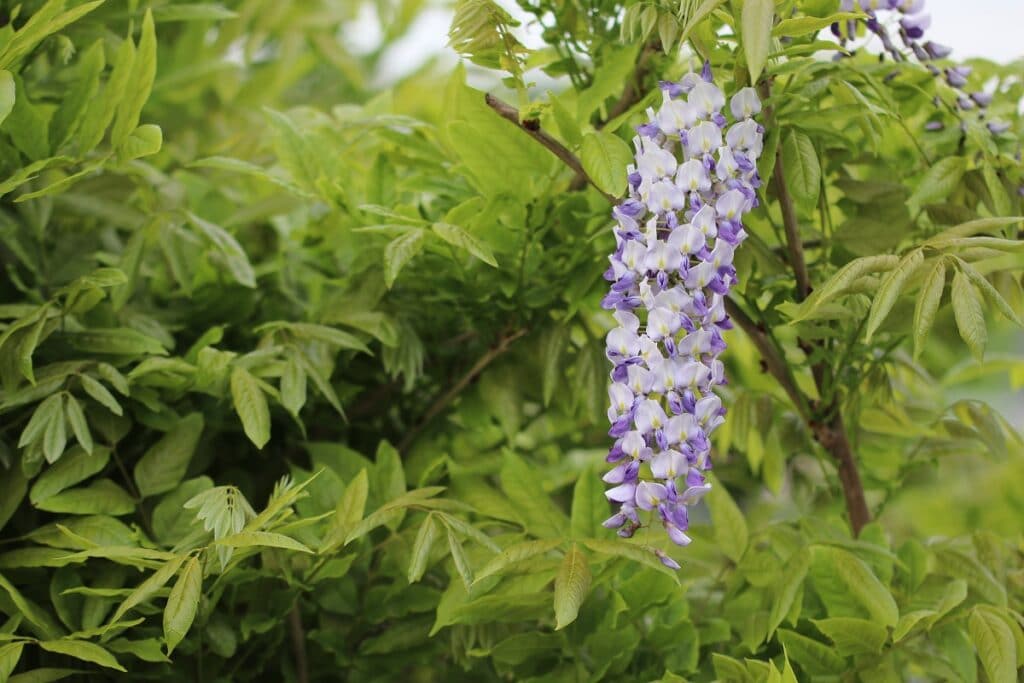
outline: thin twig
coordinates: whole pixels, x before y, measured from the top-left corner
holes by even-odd
[[[612,204],[617,203],[617,199],[599,188],[585,171],[579,159],[555,138],[540,128],[539,122],[533,119],[522,121],[520,117],[519,111],[514,107],[492,95],[486,93],[485,98],[487,105],[504,118],[513,123],[546,148],[561,160],[579,176],[583,177]]]
[[[447,408],[452,401],[497,358],[505,353],[513,342],[526,334],[528,329],[519,329],[500,338],[495,346],[490,349],[450,388],[435,399],[418,424],[410,429],[400,444],[398,451],[405,453],[425,427],[436,417]]]

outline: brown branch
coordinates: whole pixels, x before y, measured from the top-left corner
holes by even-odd
[[[805,421],[810,421],[810,414],[806,399],[798,387],[781,352],[763,326],[755,321],[731,298],[726,298],[726,310],[731,319],[746,333],[761,355],[765,370],[779,383]]]
[[[505,353],[513,342],[526,334],[528,330],[524,329],[519,329],[500,338],[495,346],[490,349],[449,389],[433,400],[430,407],[423,416],[418,424],[411,428],[401,442],[398,449],[402,453],[406,452],[418,436],[431,421],[447,408],[452,401],[496,359]]]
[[[810,292],[810,282],[803,251],[803,244],[800,236],[799,225],[794,202],[785,181],[781,149],[777,153],[774,169],[774,178],[776,191],[782,212],[790,264],[795,274],[797,285],[797,301],[803,301]]]
[[[834,395],[827,406],[818,406],[818,414],[829,416],[826,423],[813,418],[807,421],[814,437],[832,457],[836,463],[847,509],[849,521],[854,537],[871,520],[856,462],[837,400]],[[797,299],[802,302],[807,296],[811,289],[794,202],[786,184],[783,160],[780,151],[776,157],[773,176],[775,189],[781,207],[786,237],[789,260],[797,282]],[[826,388],[832,384],[831,368],[825,363],[820,361],[811,364],[811,370],[819,395],[824,397]],[[822,347],[821,341],[811,343],[798,339],[798,345],[810,357],[814,350]]]
[[[555,138],[540,128],[539,122],[535,119],[521,120],[519,112],[516,108],[489,94],[485,94],[485,103],[506,120],[513,123],[531,137],[542,145],[563,162],[580,177],[584,178],[612,204],[617,203],[617,199],[599,188],[585,171],[579,159]]]
[[[299,683],[309,683],[310,679],[305,632],[302,624],[299,604],[297,600],[288,615],[288,623],[296,671],[296,678]]]

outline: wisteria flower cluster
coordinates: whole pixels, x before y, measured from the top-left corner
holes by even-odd
[[[886,13],[896,13],[899,17],[897,30],[902,42],[935,77],[943,80],[955,91],[955,100],[952,104],[957,110],[966,111],[976,110],[981,118],[994,97],[985,91],[969,91],[967,88],[971,67],[962,65],[941,68],[929,62],[947,57],[953,52],[951,48],[923,38],[931,23],[931,16],[925,12],[925,0],[841,0],[841,10],[846,11],[862,10],[867,13],[866,28],[880,39],[885,50],[896,61],[904,60],[904,55],[892,41],[882,19]],[[855,33],[856,22],[850,21],[845,28],[838,24],[832,25],[832,30],[843,42]],[[1009,130],[1009,123],[992,119],[985,124],[992,134],[997,135]],[[925,126],[930,130],[943,129],[942,121],[934,120]]]
[[[710,435],[724,420],[725,410],[714,389],[725,382],[723,363],[717,358],[726,347],[721,331],[732,327],[725,309],[726,295],[738,279],[732,256],[746,235],[741,218],[757,204],[756,189],[761,184],[755,164],[762,151],[763,129],[753,118],[762,108],[754,88],[742,88],[729,102],[733,123],[722,113],[727,98],[714,83],[707,63],[700,74],[690,73],[679,82],[662,82],[663,103],[638,130],[635,165],[628,167],[629,198],[614,208],[616,247],[604,277],[613,283],[602,305],[613,312],[618,325],[607,335],[607,356],[612,363],[609,416],[614,443],[606,459],[615,466],[603,477],[612,486],[605,495],[621,509],[603,524],[630,538],[641,525],[639,511],[656,512],[670,539],[681,547],[690,543],[688,509],[710,489],[703,473],[710,468]],[[680,565],[662,553],[661,562],[675,569]]]

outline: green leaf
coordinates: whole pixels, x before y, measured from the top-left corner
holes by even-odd
[[[987,329],[979,293],[963,271],[959,270],[954,274],[951,293],[954,316],[960,335],[970,349],[974,356],[979,360],[983,359],[987,338]]]
[[[978,655],[990,683],[1014,683],[1017,679],[1017,656],[1014,636],[1006,622],[991,607],[977,606],[971,612],[968,623],[971,640],[977,649]]]
[[[742,6],[741,27],[742,44],[746,55],[746,59],[751,82],[756,83],[762,72],[768,57],[772,34],[772,28],[775,15],[775,0],[745,0]]]
[[[782,582],[775,592],[769,617],[767,634],[769,638],[789,615],[794,606],[795,600],[808,572],[811,561],[811,555],[806,548],[802,548],[794,553],[787,563],[782,575]]]
[[[441,222],[434,222],[431,229],[444,241],[460,249],[466,250],[474,256],[493,267],[499,267],[489,247],[459,226]]]
[[[785,173],[786,184],[795,199],[799,202],[810,205],[816,204],[818,198],[821,182],[821,171],[817,153],[811,140],[807,135],[792,128],[784,137],[782,145],[782,161]]]
[[[216,541],[217,544],[234,548],[261,547],[271,547],[307,553],[313,553],[310,549],[298,541],[288,536],[278,533],[258,531],[243,531],[222,538]]]
[[[790,630],[780,629],[777,634],[777,638],[784,648],[787,657],[801,666],[806,674],[810,676],[823,676],[840,674],[845,672],[849,669],[844,658],[840,656],[830,647],[816,640],[812,639]]]
[[[53,394],[39,404],[20,436],[18,443],[18,448],[24,448],[44,437],[52,422],[58,421],[63,422],[63,403],[61,394]]]
[[[268,404],[266,398],[255,377],[243,367],[237,365],[232,371],[230,382],[232,399],[234,407],[241,420],[246,435],[257,448],[262,449],[270,439],[270,417]]]
[[[158,23],[201,21],[221,21],[236,18],[237,14],[218,3],[192,3],[160,6],[153,9],[155,18]]]
[[[11,112],[15,104],[16,90],[14,79],[11,73],[6,70],[0,70],[0,126]]]
[[[117,145],[118,158],[122,161],[129,161],[158,153],[162,147],[163,137],[161,127],[155,124],[145,124],[139,126],[135,129]]]
[[[392,241],[386,246],[384,254],[384,274],[385,282],[388,288],[392,287],[399,273],[405,265],[423,249],[426,232],[422,229],[415,229],[400,236]]]
[[[863,14],[850,12],[840,12],[825,17],[807,16],[800,16],[782,20],[772,29],[772,35],[778,37],[794,37],[818,33],[823,29],[828,27],[834,23],[846,21],[847,19],[860,18]]]
[[[101,514],[116,516],[130,514],[135,511],[135,501],[128,492],[109,479],[100,479],[87,486],[66,490],[39,501],[36,505],[38,509],[50,512],[80,515]],[[87,457],[98,457],[95,455]]]
[[[256,288],[256,278],[255,273],[246,253],[235,237],[221,227],[190,212],[185,213],[189,220],[215,247],[228,270],[234,279],[240,284],[249,288]]]
[[[80,375],[79,378],[81,382],[83,390],[92,398],[116,415],[120,416],[123,415],[123,409],[117,400],[100,382],[88,375]]]
[[[138,605],[146,602],[151,598],[176,575],[188,556],[183,554],[170,559],[131,592],[119,606],[108,623],[112,624],[116,623],[132,609]]]
[[[105,56],[102,39],[98,39],[89,46],[82,55],[77,66],[75,81],[52,118],[50,124],[50,138],[55,149],[59,149],[65,145],[79,128],[90,104],[96,97],[99,91],[100,77],[105,65]]]
[[[877,622],[862,619],[845,617],[837,617],[828,619],[812,620],[816,627],[820,630],[835,644],[837,653],[841,656],[848,656],[866,654],[876,654],[880,653],[888,636],[885,626]]]
[[[723,0],[703,0],[699,6],[685,19],[685,23],[679,38],[679,43],[685,43],[696,26],[706,18],[725,1]],[[689,5],[685,3],[681,5],[681,9],[685,8]]]
[[[580,542],[592,551],[600,554],[627,559],[670,576],[674,581],[679,582],[679,578],[676,571],[664,565],[660,560],[654,547],[622,540],[592,539],[581,539]]]
[[[608,502],[604,495],[604,488],[596,471],[592,467],[581,471],[574,487],[571,510],[570,531],[574,538],[596,537],[600,535],[602,528],[601,524],[610,514]]]
[[[564,377],[563,367],[561,361],[565,348],[569,342],[570,330],[568,324],[560,324],[552,327],[544,338],[541,347],[541,355],[543,364],[542,385],[542,393],[544,405],[548,407],[560,380]]]
[[[59,640],[41,641],[37,644],[43,649],[54,653],[61,654],[101,666],[123,672],[128,672],[109,651],[102,647],[88,641],[65,639]]]
[[[895,626],[899,616],[898,608],[888,588],[881,583],[868,566],[857,556],[849,552],[835,547],[818,546],[813,549],[811,574],[815,589],[826,606],[829,616],[856,617],[868,616],[884,626]]]
[[[110,451],[104,447],[98,447],[91,454],[82,447],[74,447],[58,462],[49,468],[36,480],[31,489],[29,497],[34,506],[48,499],[102,471],[109,461]]]
[[[0,683],[7,683],[11,673],[17,665],[21,655],[24,645],[22,642],[15,642],[0,646]]]
[[[592,578],[586,556],[580,549],[578,545],[574,543],[566,553],[555,580],[554,593],[554,608],[556,620],[556,631],[564,628],[576,620],[580,608],[590,587]]]
[[[941,300],[946,278],[946,267],[944,258],[938,258],[931,270],[926,276],[921,288],[915,308],[913,320],[914,344],[914,356],[915,360],[919,357],[924,348],[924,344],[933,325]]]
[[[431,550],[438,534],[438,529],[434,517],[434,513],[430,513],[424,520],[419,529],[411,551],[411,558],[407,573],[407,581],[411,584],[420,580],[426,571]]]
[[[957,267],[964,274],[975,288],[983,294],[986,299],[994,305],[1004,317],[1019,326],[1024,326],[1024,322],[987,278],[967,262],[957,258]]]
[[[204,419],[200,413],[191,413],[180,420],[146,451],[135,467],[133,475],[140,494],[143,498],[173,490],[184,478],[204,427]]]
[[[555,506],[541,486],[537,474],[518,455],[506,450],[500,474],[501,487],[517,510],[527,530],[534,535],[544,537],[565,538],[569,526],[564,513]]]
[[[476,582],[503,572],[510,567],[519,563],[547,553],[560,545],[562,541],[558,539],[550,539],[546,540],[537,540],[521,542],[508,547],[488,562],[476,576]]]
[[[138,125],[139,119],[144,105],[149,97],[155,78],[157,66],[156,38],[152,11],[147,9],[142,22],[141,32],[129,82],[131,87],[119,104],[111,135],[112,144],[116,147],[121,147]]]
[[[199,558],[194,556],[188,561],[170,593],[163,614],[163,623],[164,639],[167,646],[167,655],[171,654],[175,648],[187,634],[195,618],[201,597],[203,572]]]
[[[946,198],[960,184],[966,170],[967,161],[962,157],[947,157],[935,163],[925,174],[919,182],[917,187],[907,202],[913,214],[917,212],[923,205],[937,202]]]
[[[287,411],[297,417],[307,399],[307,376],[296,354],[291,354],[286,361],[280,382],[281,402]]]
[[[0,478],[0,529],[1,531],[20,506],[28,489],[28,481],[20,467],[14,467],[9,471],[5,471]]]
[[[113,119],[128,87],[136,55],[135,45],[130,38],[126,38],[121,43],[116,54],[111,74],[100,95],[94,98],[87,109],[77,136],[78,151],[82,156],[94,149],[100,142]]]
[[[803,302],[797,307],[788,312],[791,324],[812,318],[829,302],[850,291],[851,287],[859,278],[872,273],[886,271],[896,267],[899,261],[898,257],[891,255],[877,255],[854,259],[841,268],[838,272],[816,290]]]
[[[105,0],[96,0],[82,4],[65,11],[64,3],[51,0],[31,14],[28,20],[6,43],[0,51],[0,69],[5,69],[27,55],[43,40],[84,16],[102,4]]]
[[[458,539],[449,527],[447,530],[447,538],[450,551],[457,572],[461,578],[467,590],[472,586],[474,579],[472,570],[461,544]]]
[[[66,332],[63,336],[77,349],[88,353],[137,356],[146,355],[168,355],[166,351],[158,340],[130,328],[94,328],[86,331],[76,332]]]
[[[76,675],[84,673],[83,671],[75,669],[45,668],[37,668],[22,674],[18,674],[11,677],[8,683],[52,683]]]
[[[915,249],[903,258],[894,270],[889,272],[883,280],[872,303],[866,326],[866,341],[870,342],[874,333],[889,314],[910,277],[924,261],[923,249]]]
[[[87,453],[91,454],[94,446],[91,433],[83,410],[79,402],[71,394],[66,394],[66,416],[77,441]]]
[[[584,170],[601,191],[613,196],[619,196],[626,190],[626,168],[633,160],[631,151],[628,145],[618,137],[610,133],[600,131],[586,134],[582,142],[580,158]]]
[[[7,578],[0,574],[0,591],[6,593],[9,604],[13,604],[17,614],[21,615],[38,633],[42,638],[58,638],[62,633],[60,627],[48,613],[26,598]]]
[[[705,498],[712,518],[716,543],[725,555],[733,561],[738,563],[746,550],[748,542],[748,530],[745,518],[728,492],[713,476],[709,474],[712,487]]]
[[[344,493],[339,500],[333,517],[333,527],[338,530],[339,538],[344,538],[354,525],[363,519],[367,500],[369,487],[367,470],[364,468],[352,479],[346,487]]]

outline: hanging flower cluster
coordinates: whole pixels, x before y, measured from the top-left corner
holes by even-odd
[[[682,547],[690,543],[687,507],[698,501],[710,488],[702,472],[710,468],[710,435],[724,420],[725,409],[713,388],[726,382],[719,355],[726,347],[721,331],[732,327],[725,310],[726,295],[738,279],[733,263],[734,250],[745,238],[742,216],[758,204],[755,190],[761,184],[755,164],[762,150],[763,129],[753,118],[762,108],[754,88],[744,88],[734,95],[728,105],[735,122],[730,125],[722,111],[727,99],[714,82],[707,63],[700,75],[690,73],[679,82],[662,82],[663,102],[659,110],[648,109],[649,121],[637,129],[636,163],[628,168],[629,197],[614,209],[616,248],[604,277],[613,283],[602,305],[613,312],[618,325],[607,335],[607,356],[612,363],[608,434],[616,440],[606,459],[615,466],[604,476],[608,499],[620,505],[620,510],[603,524],[628,538],[641,526],[639,511],[655,511],[671,540]],[[659,553],[662,563],[678,569],[673,559]]]
[[[912,51],[914,55],[935,77],[943,80],[955,91],[955,99],[952,104],[957,110],[966,111],[976,110],[980,118],[985,119],[984,111],[992,101],[992,95],[983,91],[968,91],[967,88],[971,67],[963,65],[941,68],[929,62],[945,58],[951,54],[952,48],[927,40],[922,40],[931,24],[931,16],[924,12],[925,0],[841,0],[841,10],[846,11],[862,10],[867,13],[866,28],[880,39],[885,50],[896,61],[903,61],[905,57],[892,41],[882,20],[887,11],[899,14],[898,33],[904,45]],[[845,27],[835,23],[832,27],[832,32],[844,42],[856,34],[856,22],[850,20]],[[997,135],[1009,130],[1009,123],[997,120],[986,121],[986,126],[992,134]],[[942,121],[934,120],[925,125],[928,130],[939,130],[943,128]]]

